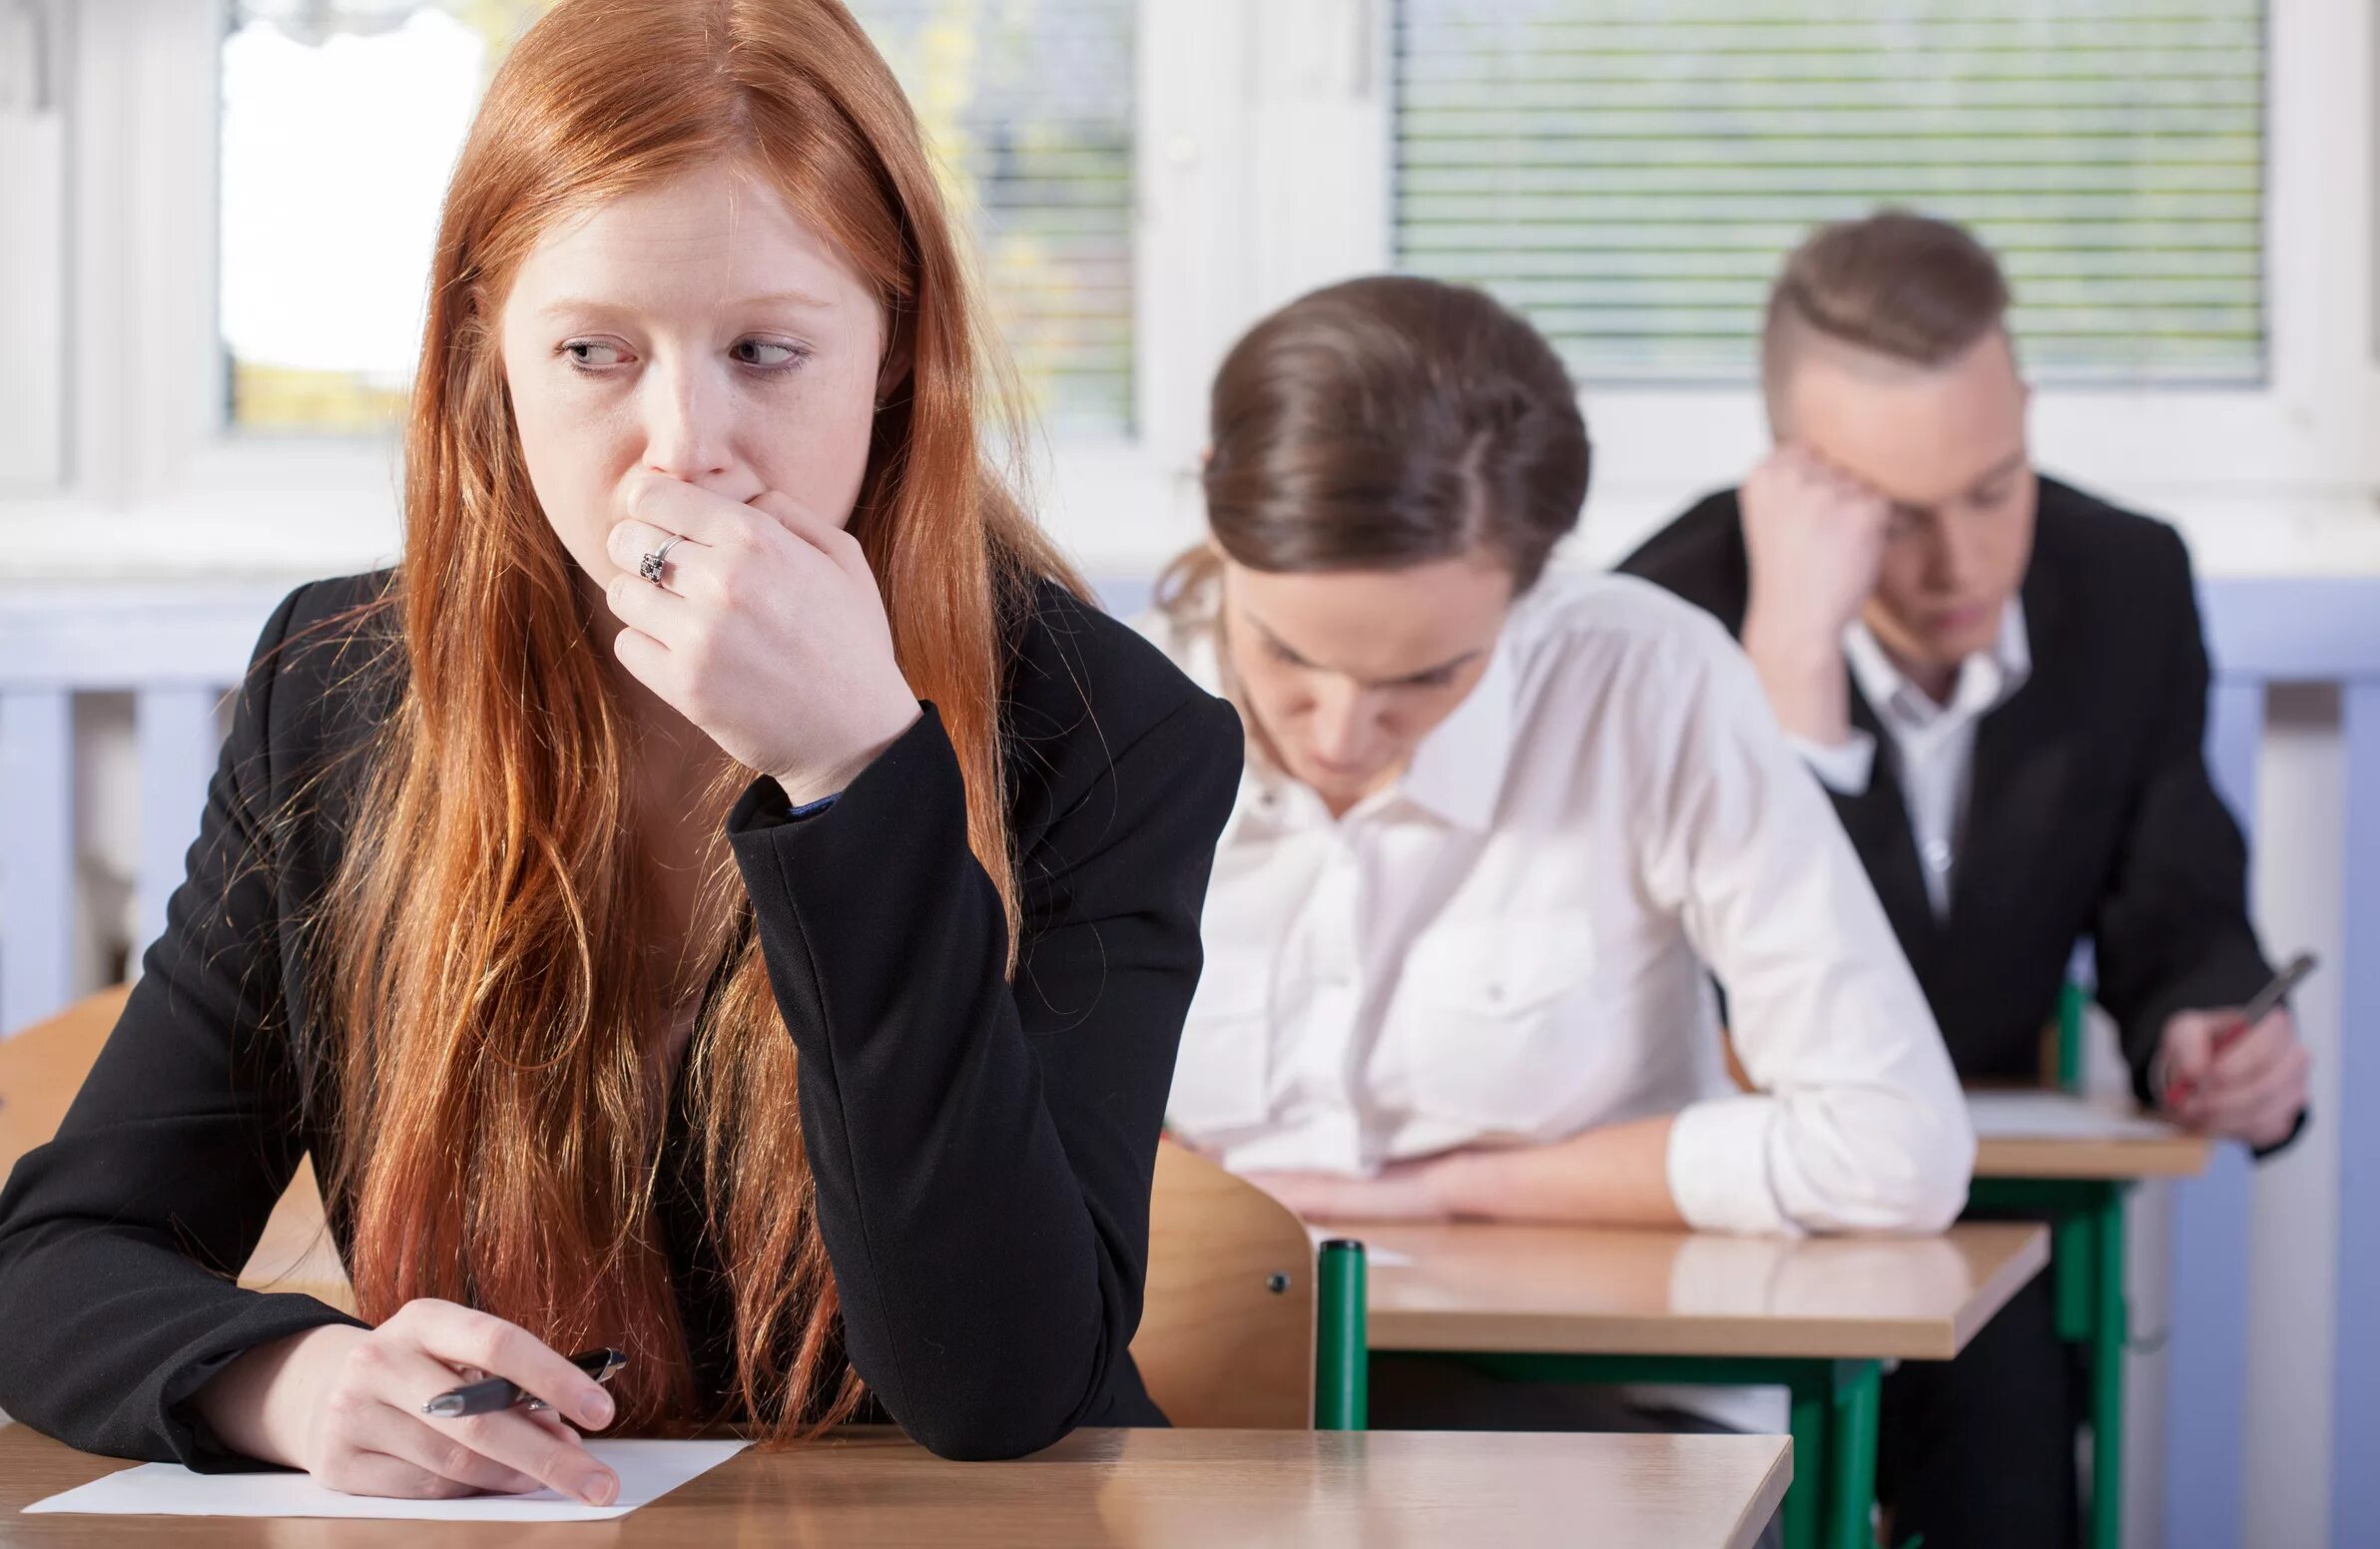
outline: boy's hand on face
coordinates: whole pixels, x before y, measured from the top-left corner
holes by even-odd
[[[1746,479],[1739,494],[1751,575],[1751,616],[1757,615],[1767,632],[1802,643],[1834,646],[1876,586],[1891,509],[1888,499],[1801,446],[1788,444],[1776,448]]]
[[[1793,735],[1822,746],[1841,745],[1850,730],[1840,638],[1877,584],[1892,506],[1885,497],[1796,444],[1779,445],[1745,480],[1739,498],[1751,577],[1742,638],[1781,724]]]

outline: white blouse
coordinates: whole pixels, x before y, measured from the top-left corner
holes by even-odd
[[[1962,1096],[1926,1001],[1828,801],[1775,723],[1749,665],[1714,621],[1656,588],[1625,577],[1552,575],[1517,603],[1477,689],[1417,750],[1403,778],[1335,819],[1312,789],[1261,765],[1255,751],[1219,850],[1203,918],[1207,965],[1189,1014],[1168,1112],[1169,1125],[1240,1171],[1325,1170],[1357,1174],[1455,1147],[1551,1143],[1603,1125],[1674,1112],[1666,1181],[1689,1225],[1723,1231],[1940,1230],[1963,1206],[1975,1147]],[[1153,612],[1135,624],[1210,692],[1222,688],[1211,616],[1182,629]],[[1726,987],[1733,1044],[1755,1092],[1740,1092],[1726,1073],[1712,974]]]

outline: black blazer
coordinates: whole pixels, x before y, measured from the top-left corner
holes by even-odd
[[[1956,1067],[1965,1077],[2034,1079],[2041,1042],[2078,939],[2094,941],[2098,1001],[2115,1018],[2139,1098],[2148,1103],[2148,1069],[2168,1014],[2180,1009],[2242,1004],[2270,975],[2246,916],[2243,836],[2212,786],[2201,749],[2209,675],[2186,550],[2174,530],[2043,477],[2034,554],[2021,591],[2033,663],[2028,683],[1979,724],[1968,817],[1947,920],[1931,907],[1895,767],[1873,710],[1851,683],[1851,719],[1880,741],[1874,775],[1865,793],[1833,798],[1933,1007]],[[1748,562],[1735,492],[1710,494],[1620,565],[1703,607],[1739,636],[1748,597]]]
[[[992,886],[968,850],[957,761],[931,710],[825,810],[796,820],[774,780],[756,780],[727,820],[780,1009],[799,1050],[801,1114],[852,1364],[910,1435],[946,1456],[1015,1456],[1086,1424],[1162,1423],[1126,1353],[1141,1311],[1152,1167],[1182,1021],[1200,969],[1199,921],[1214,843],[1235,797],[1243,744],[1236,717],[1121,625],[1047,587],[1016,641],[1004,706],[1025,916],[1014,983],[1004,977],[1005,925]],[[318,1124],[299,1050],[319,1047],[298,924],[335,864],[344,816],[335,776],[312,811],[291,798],[366,735],[394,700],[393,671],[359,673],[352,609],[385,585],[385,575],[310,584],[284,601],[266,628],[165,934],[56,1139],[20,1161],[0,1204],[0,1408],[80,1448],[219,1468],[244,1466],[203,1429],[187,1399],[247,1347],[344,1316],[305,1295],[246,1291],[233,1284],[302,1154],[335,1158],[339,1137]],[[719,1397],[728,1371],[726,1303],[693,1201],[665,1186],[660,1209],[698,1374]],[[330,1224],[344,1253],[351,1225],[333,1201]]]

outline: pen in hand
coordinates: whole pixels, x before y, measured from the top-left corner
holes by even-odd
[[[498,1377],[461,1385],[431,1397],[422,1405],[423,1414],[439,1418],[456,1418],[495,1412],[514,1407],[545,1408],[550,1406],[509,1380]],[[607,1382],[627,1361],[626,1353],[615,1348],[605,1347],[573,1354],[567,1358],[598,1383]]]
[[[2300,953],[2251,999],[2235,1019],[2215,1034],[2211,1042],[2209,1059],[2220,1055],[2256,1025],[2282,1005],[2286,998],[2315,968],[2317,960],[2311,953]],[[2194,1083],[2179,1077],[2166,1080],[2163,1098],[2166,1109],[2177,1109],[2194,1093]]]

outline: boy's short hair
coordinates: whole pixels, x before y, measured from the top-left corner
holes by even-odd
[[[1770,293],[1761,336],[1762,385],[1774,426],[1785,386],[1804,346],[1816,338],[1923,369],[1946,364],[2003,324],[2012,294],[1996,258],[1973,235],[1957,224],[1889,208],[1863,219],[1820,227],[1789,257]]]

